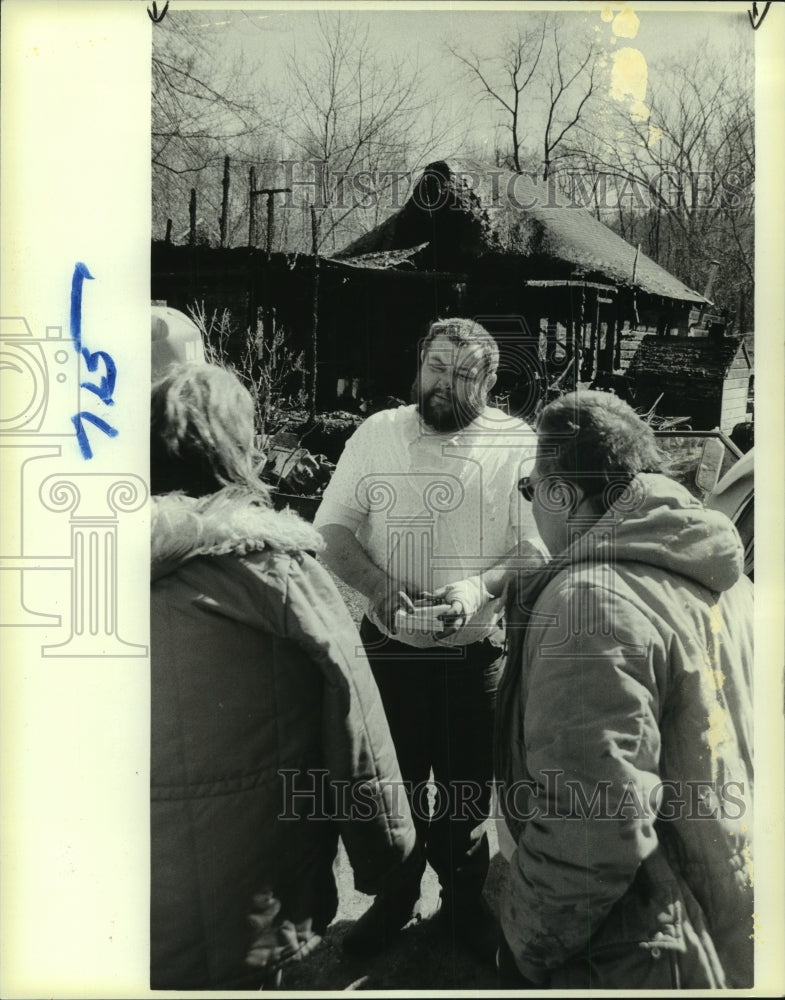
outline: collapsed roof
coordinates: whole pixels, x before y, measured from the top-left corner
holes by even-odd
[[[442,270],[463,269],[468,262],[502,257],[527,261],[527,275],[533,279],[553,278],[608,282],[656,296],[698,304],[709,302],[607,227],[588,211],[559,192],[554,184],[475,163],[437,161],[427,166],[404,206],[368,233],[355,240],[332,257],[347,264],[376,268],[405,267]]]

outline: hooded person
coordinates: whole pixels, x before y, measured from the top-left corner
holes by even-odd
[[[312,555],[323,547],[320,535],[296,514],[274,511],[255,471],[253,402],[235,375],[214,366],[189,364],[173,367],[152,388],[151,475],[153,494],[151,614],[151,987],[155,989],[252,989],[279,979],[281,967],[312,952],[338,909],[333,867],[340,832],[360,891],[375,894],[412,854],[414,832],[384,712],[354,625],[330,577]]]
[[[538,424],[537,458],[532,473],[518,484],[524,499],[530,499],[538,529],[553,558],[549,565],[513,584],[507,607],[508,662],[497,696],[495,766],[500,802],[515,845],[499,904],[503,938],[499,956],[502,986],[601,990],[744,988],[753,984],[752,797],[752,701],[753,623],[752,586],[743,573],[743,547],[729,518],[707,509],[684,488],[662,473],[663,461],[652,431],[626,403],[606,392],[569,393],[544,409]],[[471,590],[463,580],[445,595],[460,611],[460,595]],[[489,578],[481,582],[493,592],[500,582]]]

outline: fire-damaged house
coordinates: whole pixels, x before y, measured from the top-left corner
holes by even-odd
[[[564,384],[603,383],[603,377],[629,369],[627,385],[648,407],[652,385],[664,387],[675,375],[673,405],[697,427],[724,425],[732,407],[723,405],[723,382],[733,369],[733,379],[750,378],[738,363],[740,339],[694,335],[710,303],[553,187],[525,176],[470,164],[434,163],[425,169],[404,205],[374,229],[330,257],[152,244],[153,297],[181,309],[198,300],[214,307],[243,300],[249,322],[257,315],[272,317],[311,362],[316,323],[319,409],[364,398],[407,397],[416,367],[417,346],[431,319],[451,315],[474,316],[497,337],[502,358],[496,392],[507,399],[513,412],[526,413],[541,395],[545,384],[562,375]],[[702,379],[693,413],[687,408],[691,370]],[[746,384],[732,387],[746,402]],[[661,399],[658,413],[668,412]]]

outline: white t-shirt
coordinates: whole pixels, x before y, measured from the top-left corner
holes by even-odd
[[[347,443],[315,518],[315,527],[338,523],[353,531],[369,558],[395,581],[408,585],[415,591],[430,591],[490,568],[524,539],[533,543],[539,551],[543,551],[530,508],[517,491],[517,481],[530,470],[535,458],[536,435],[525,423],[489,406],[466,429],[440,434],[422,422],[414,405],[378,412],[363,422]],[[442,644],[461,645],[483,639],[494,630],[503,611],[503,597],[487,603],[464,627]],[[429,635],[400,633],[394,638],[419,648],[439,645]],[[389,634],[370,608],[367,613],[377,627]]]

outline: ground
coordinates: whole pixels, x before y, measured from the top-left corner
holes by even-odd
[[[481,963],[459,946],[454,948],[436,915],[427,916],[423,921],[406,929],[395,944],[381,955],[367,960],[351,959],[343,954],[340,941],[352,924],[369,906],[373,899],[354,891],[351,869],[342,848],[335,863],[340,901],[337,916],[328,929],[324,942],[314,954],[300,965],[291,967],[285,971],[281,988],[301,991],[362,989],[383,991],[410,990],[420,993],[425,990],[492,990],[497,987],[495,969]],[[504,875],[505,863],[496,848],[496,838],[491,836],[493,856],[485,893],[493,909]],[[439,894],[438,881],[429,867],[423,880],[423,896],[429,913],[437,908]]]
[[[343,954],[341,940],[352,924],[372,904],[372,898],[354,890],[352,871],[342,845],[335,864],[339,896],[339,910],[319,949],[299,966],[292,966],[284,973],[282,989],[301,991],[363,989],[378,991],[399,990],[415,991],[448,989],[465,991],[494,990],[497,986],[495,970],[480,963],[460,945],[453,947],[438,917],[439,884],[434,872],[428,866],[423,880],[422,893],[425,902],[424,919],[406,929],[394,946],[376,958],[365,960],[351,959]],[[505,877],[506,863],[498,849],[498,838],[494,821],[489,821],[488,830],[492,859],[484,894],[494,912],[499,891]],[[334,578],[355,622],[359,623],[363,608],[362,601],[355,592]]]

